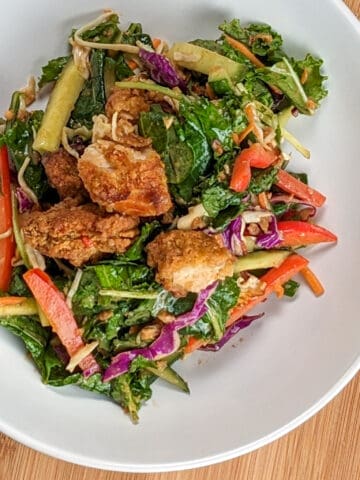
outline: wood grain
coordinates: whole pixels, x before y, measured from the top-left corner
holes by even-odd
[[[207,480],[231,480],[356,480],[360,479],[360,373],[354,380],[326,407],[314,417],[294,431],[277,441],[252,453],[230,461],[202,469],[160,474],[132,474],[109,472],[85,468],[51,458],[23,446],[0,433],[0,480]],[[344,3],[360,18],[360,0],[348,0]]]

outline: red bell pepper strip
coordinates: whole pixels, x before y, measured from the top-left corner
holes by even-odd
[[[67,304],[62,293],[57,288],[47,274],[38,268],[34,268],[26,272],[23,277],[37,302],[45,314],[53,330],[57,335],[71,357],[84,345],[78,326],[71,310]],[[90,369],[94,371],[101,371],[94,357],[90,354],[80,362],[79,366],[84,371]]]
[[[251,168],[252,167],[263,169],[268,167],[275,162],[278,156],[274,150],[267,150],[259,143],[254,143],[249,147],[243,150],[242,149],[243,156],[249,160]]]
[[[250,183],[251,177],[251,171],[249,158],[244,153],[246,149],[241,151],[239,155],[236,157],[234,165],[231,179],[230,184],[231,189],[237,192],[241,192],[245,191],[248,187]]]
[[[280,233],[282,240],[280,247],[297,247],[326,242],[336,242],[338,237],[328,230],[318,225],[300,221],[290,221],[279,221],[277,224],[279,233]]]
[[[235,161],[232,176],[230,183],[230,188],[235,191],[242,192],[248,188],[251,178],[251,167],[260,168],[266,168],[273,164],[277,158],[276,152],[272,150],[267,150],[259,143],[254,143],[249,147],[242,150],[236,158]]]
[[[303,182],[299,180],[284,170],[280,169],[277,175],[277,179],[275,185],[284,191],[288,193],[292,194],[297,198],[302,200],[307,203],[316,207],[321,207],[327,199],[323,194],[316,190],[310,187]]]
[[[264,294],[251,299],[245,305],[234,307],[225,326],[229,326],[241,317],[246,314],[254,307],[258,304],[267,299],[270,294],[274,292],[277,288],[292,278],[295,274],[299,272],[308,265],[308,260],[297,254],[292,254],[284,260],[280,266],[272,268],[269,270],[259,279],[266,284]]]
[[[10,184],[10,175],[7,148],[4,146],[0,148],[0,234],[9,234],[0,240],[0,291],[7,291],[10,282],[11,272],[11,261],[14,255],[15,247],[12,231],[11,195]]]

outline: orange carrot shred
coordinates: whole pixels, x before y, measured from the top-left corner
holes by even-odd
[[[184,348],[184,354],[186,355],[191,353],[198,349],[206,343],[203,339],[199,339],[195,337],[191,336],[190,336],[187,344]]]
[[[225,34],[225,38],[230,45],[241,53],[257,67],[261,68],[266,66],[248,49],[248,47],[241,42]]]
[[[133,60],[132,61],[131,59],[126,61],[127,64],[131,70],[136,70],[134,69],[138,68],[138,64]]]
[[[316,296],[318,296],[322,295],[325,291],[324,287],[323,286],[320,281],[314,273],[309,267],[304,267],[300,272],[311,289]]]
[[[276,285],[274,289],[274,291],[278,299],[282,298],[284,295],[284,287],[281,285]]]
[[[303,85],[307,82],[309,74],[307,67],[306,69],[305,67],[301,75],[300,82]]]
[[[261,128],[257,125],[256,120],[254,106],[250,103],[249,103],[245,106],[244,111],[249,123],[252,127],[252,130],[255,136],[260,143],[262,143],[263,139],[263,132]]]
[[[241,133],[237,134],[235,135],[237,135],[235,143],[238,145],[253,131],[254,127],[252,124],[249,124]]]
[[[26,299],[26,297],[7,296],[3,296],[5,297],[0,297],[0,306],[15,305],[19,304],[25,301]]]
[[[156,50],[161,43],[161,39],[159,38],[153,38],[152,41],[152,45],[155,50]]]

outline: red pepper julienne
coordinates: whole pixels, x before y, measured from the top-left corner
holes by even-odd
[[[34,268],[26,272],[23,276],[26,283],[48,320],[53,330],[57,335],[71,357],[84,345],[78,326],[71,310],[67,304],[62,293],[57,288],[47,274],[38,268]],[[93,373],[100,370],[94,357],[90,354],[80,362],[79,366],[83,371],[91,369]]]
[[[0,148],[0,235],[4,238],[0,238],[0,291],[7,291],[10,282],[11,274],[11,261],[14,255],[15,247],[12,231],[11,195],[9,163],[7,148],[4,146]]]

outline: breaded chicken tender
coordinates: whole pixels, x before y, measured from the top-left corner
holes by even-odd
[[[122,253],[132,244],[138,234],[138,219],[130,216],[117,214],[108,214],[95,204],[77,205],[75,199],[68,199],[43,212],[36,211],[23,216],[23,230],[25,241],[42,254],[54,258],[65,259],[77,267],[88,261],[94,261],[109,253]]]
[[[78,163],[79,174],[92,200],[110,212],[117,212],[145,217],[150,216],[157,216],[165,213],[171,208],[172,204],[167,184],[164,165],[158,153],[150,147],[140,148],[131,148],[118,142],[99,140],[88,146]]]
[[[155,279],[176,296],[183,296],[190,292],[198,293],[216,280],[223,280],[226,276],[233,276],[234,266],[234,258],[230,252],[218,242],[215,236],[210,236],[200,231],[187,231],[174,230],[161,233],[146,247],[147,255],[147,262],[150,267],[154,267],[157,271]]]
[[[59,151],[45,155],[42,160],[50,185],[58,191],[60,198],[73,197],[80,196],[86,198],[87,194],[82,181],[79,175],[77,167],[77,159],[71,156],[69,153],[62,149],[59,150]]]

